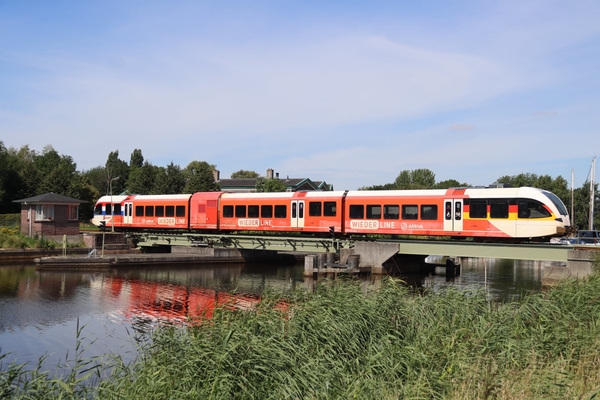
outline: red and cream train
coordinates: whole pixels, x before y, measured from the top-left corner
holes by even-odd
[[[551,192],[531,187],[509,188],[459,188],[428,190],[355,191],[260,193],[199,192],[194,194],[102,196],[95,206],[93,223],[97,225],[103,220],[108,227],[117,231],[181,231],[202,233],[243,231],[266,232],[299,232],[317,235],[333,233],[346,236],[370,234],[469,237],[485,239],[537,239],[564,235],[570,224],[568,212],[562,201]]]

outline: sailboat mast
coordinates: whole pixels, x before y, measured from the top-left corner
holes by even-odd
[[[575,226],[574,204],[574,169],[572,169],[571,174],[571,213],[570,222],[571,226]]]
[[[590,195],[589,218],[589,230],[593,230],[594,228],[594,200],[595,194],[594,196],[595,182],[595,165],[596,157],[593,157],[590,175]]]

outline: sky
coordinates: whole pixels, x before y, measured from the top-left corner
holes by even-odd
[[[337,191],[393,182],[401,171],[428,168],[436,174],[436,181],[452,179],[473,185],[489,185],[501,176],[528,173],[563,177],[579,188],[589,178],[591,162],[600,150],[600,2],[594,1],[309,1],[104,1],[100,2],[0,0],[0,139],[6,147],[28,146],[39,153],[49,144],[60,154],[71,156],[81,171],[104,165],[109,153],[118,149],[120,159],[129,162],[133,149],[141,149],[144,159],[157,166],[204,161],[216,165],[223,179],[239,169],[256,171],[264,176],[270,167],[282,177],[307,178],[332,184]]]

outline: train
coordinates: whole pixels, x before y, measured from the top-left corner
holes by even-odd
[[[191,194],[102,196],[95,205],[93,223],[120,232],[248,233],[252,234],[281,233],[308,234],[316,236],[351,237],[375,235],[449,237],[505,241],[544,240],[548,238],[565,235],[570,226],[569,214],[563,202],[553,192],[531,187],[489,187],[478,187],[417,190],[314,191],[263,193],[199,192]]]

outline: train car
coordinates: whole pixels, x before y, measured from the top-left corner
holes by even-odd
[[[346,192],[316,192],[252,193],[224,193],[220,196],[219,205],[219,216],[218,229],[224,231],[256,231],[261,232],[270,231],[312,233],[342,232],[342,212],[343,198]]]
[[[122,224],[123,214],[122,207],[122,203],[128,196],[120,195],[115,195],[111,196],[102,196],[96,203],[94,209],[94,215],[91,222],[96,226],[100,226],[100,221],[104,221],[107,227],[112,227],[112,225],[119,226]]]
[[[520,188],[454,188],[446,190],[355,191],[347,193],[344,208],[344,234],[385,234],[408,235],[465,237],[507,239],[519,239],[542,238],[563,235],[570,224],[568,213],[562,201],[553,193],[535,188],[524,187]]]
[[[459,188],[427,190],[355,191],[319,192],[246,193],[203,192],[190,195],[151,195],[113,196],[112,207],[108,196],[103,197],[97,202],[94,223],[107,219],[107,210],[121,211],[114,219],[115,230],[185,230],[197,232],[232,232],[237,231],[260,232],[288,232],[293,233],[357,235],[374,234],[467,237],[479,239],[505,239],[520,240],[564,235],[570,222],[567,210],[561,200],[551,192],[535,188]]]
[[[128,196],[122,201],[123,217],[120,226],[115,222],[115,227],[118,230],[150,230],[152,231],[165,229],[174,230],[172,229],[183,230],[189,229],[189,209],[191,194],[174,194],[172,195],[132,195]]]

